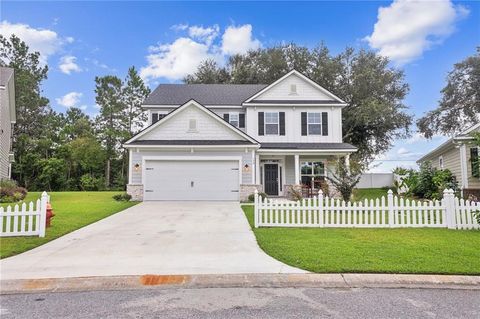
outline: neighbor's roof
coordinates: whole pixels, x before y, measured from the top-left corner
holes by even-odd
[[[274,149],[297,150],[303,150],[307,149],[322,150],[356,150],[356,147],[348,143],[261,143],[261,149]]]
[[[12,68],[6,67],[0,67],[0,86],[6,86],[8,82],[14,73],[14,71]]]
[[[241,105],[247,99],[267,86],[266,84],[160,84],[147,98],[143,104],[146,105],[182,105],[192,99],[206,106],[215,105]]]

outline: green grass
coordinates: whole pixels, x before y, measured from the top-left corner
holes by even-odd
[[[253,228],[253,206],[242,206],[244,211],[257,239],[259,246],[269,255],[289,265],[318,273],[404,273],[427,274],[457,274],[480,275],[480,232],[441,229],[360,229],[318,228]]]
[[[137,204],[136,202],[118,202],[112,199],[113,195],[120,192],[50,192],[51,202],[55,216],[52,220],[52,226],[46,229],[46,237],[10,237],[0,238],[0,258],[3,258],[21,253],[41,245],[75,230],[92,223]],[[36,192],[30,192],[25,200],[26,202],[35,201],[40,197],[40,193]],[[0,204],[0,206],[6,206],[10,204]]]
[[[387,193],[388,191],[387,189],[377,188],[371,188],[367,189],[354,189],[353,195],[352,197],[353,201],[362,201],[366,199],[370,200],[371,199],[381,198],[383,196],[387,197]]]

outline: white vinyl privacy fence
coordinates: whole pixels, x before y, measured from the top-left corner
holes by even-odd
[[[480,229],[475,216],[480,209],[480,203],[455,198],[453,190],[445,190],[442,201],[418,201],[406,199],[396,196],[389,189],[387,197],[383,197],[359,202],[348,202],[323,196],[321,190],[318,196],[300,201],[294,202],[279,201],[258,196],[258,192],[255,192],[254,227],[324,227],[375,228],[428,227],[456,229]]]
[[[19,236],[34,236],[45,237],[47,205],[49,201],[49,197],[47,193],[43,192],[40,199],[35,202],[37,203],[31,202],[28,205],[24,203],[20,205],[17,204],[13,206],[0,207],[0,237]]]

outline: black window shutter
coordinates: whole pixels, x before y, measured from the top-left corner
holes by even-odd
[[[167,114],[158,114],[158,120],[160,120],[164,118]]]
[[[157,113],[152,113],[152,124],[156,123],[159,119],[159,114]]]
[[[301,115],[301,135],[303,136],[307,136],[308,132],[307,127],[307,112],[302,112]]]
[[[229,113],[224,113],[223,116],[224,120],[228,122],[229,122]]]
[[[285,112],[279,112],[279,135],[285,136]]]
[[[258,115],[258,134],[259,136],[263,136],[264,134],[264,112],[259,112]]]
[[[246,114],[242,113],[240,114],[239,115],[239,127],[241,128],[245,128],[245,115]]]
[[[328,136],[328,113],[326,112],[322,112],[322,135],[324,136]]]
[[[476,148],[470,148],[470,157],[472,176],[475,177],[480,177],[480,172],[479,159],[478,148],[474,147]]]

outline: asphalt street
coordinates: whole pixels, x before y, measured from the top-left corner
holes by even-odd
[[[110,291],[4,295],[0,297],[0,315],[1,319],[18,318],[194,318],[383,318],[480,318],[480,290],[408,289],[362,289],[262,288],[210,288],[208,289],[157,289]]]

